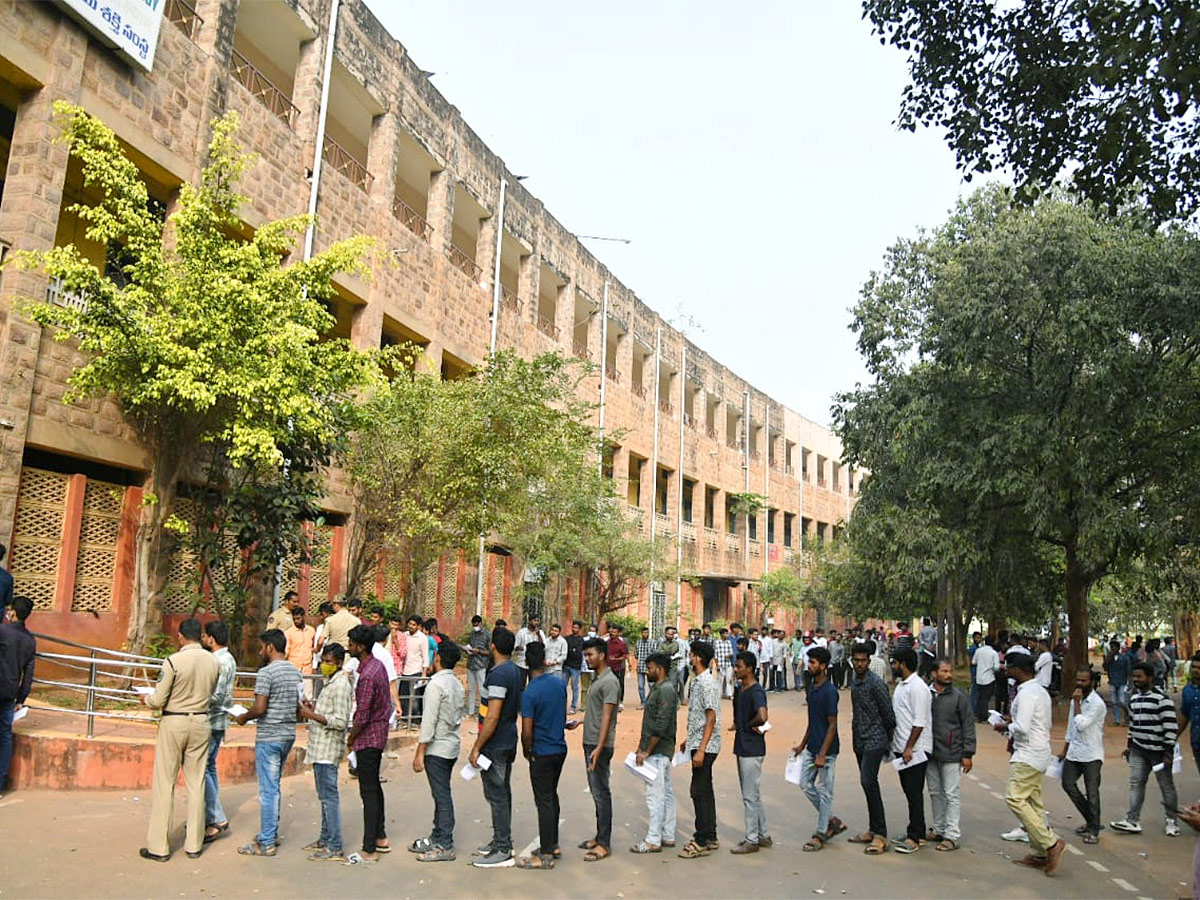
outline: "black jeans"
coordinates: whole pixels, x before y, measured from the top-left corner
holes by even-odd
[[[924,812],[924,791],[927,762],[922,762],[899,771],[899,779],[907,800],[908,808],[908,822],[905,836],[914,841],[925,840],[926,832],[926,824]]]
[[[1007,676],[1003,673],[997,675],[994,686],[994,696],[997,711],[1006,712],[1009,704]]]
[[[512,834],[511,830],[512,812],[511,777],[513,760],[515,760],[515,748],[507,751],[497,751],[490,767],[481,773],[483,792],[491,810],[493,834],[491,844],[494,853],[512,853]]]
[[[691,768],[690,794],[695,810],[695,827],[694,840],[699,844],[711,843],[717,841],[717,818],[712,776],[712,769],[718,754],[705,752],[703,766]],[[689,751],[689,755],[695,751]]]
[[[427,778],[434,804],[434,815],[430,841],[434,846],[449,850],[454,847],[455,816],[451,788],[451,779],[457,760],[434,756],[426,755],[424,762]]]
[[[377,846],[377,840],[386,840],[384,798],[380,780],[380,770],[382,755],[382,749],[365,748],[356,751],[359,791],[363,806],[364,825],[362,849],[364,853],[375,853]]]
[[[977,721],[981,723],[987,720],[991,700],[995,690],[993,684],[976,684],[976,703],[974,711]]]
[[[588,787],[594,801],[596,818],[596,833],[594,838],[598,845],[611,848],[612,818],[612,800],[610,786],[610,769],[613,752],[613,748],[603,748],[598,756],[595,771],[587,770]],[[595,745],[584,744],[584,759],[585,769],[589,766],[592,752],[596,749]]]
[[[1086,824],[1093,835],[1098,835],[1101,827],[1100,814],[1100,786],[1102,761],[1078,762],[1067,759],[1063,761],[1062,782],[1063,788],[1079,812],[1084,818]],[[1086,795],[1079,790],[1078,782],[1083,776]]]
[[[860,783],[867,802],[869,824],[868,829],[871,834],[887,838],[885,807],[882,800],[878,774],[883,757],[889,753],[886,747],[861,752],[855,751],[859,767]]]
[[[558,848],[560,808],[558,785],[566,755],[565,753],[551,756],[530,756],[530,778],[538,819],[540,843],[540,854],[551,854]]]

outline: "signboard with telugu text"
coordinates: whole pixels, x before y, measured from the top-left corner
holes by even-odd
[[[163,8],[168,0],[55,0],[56,4],[76,20],[106,46],[112,48],[135,65],[149,72],[152,68],[163,15]]]

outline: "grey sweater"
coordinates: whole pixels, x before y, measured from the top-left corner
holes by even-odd
[[[933,747],[932,758],[939,762],[955,762],[974,755],[976,750],[976,722],[971,710],[967,695],[952,685],[945,692],[932,691],[932,715]]]

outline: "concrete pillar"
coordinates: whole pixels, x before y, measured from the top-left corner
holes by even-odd
[[[435,251],[443,253],[449,248],[452,242],[452,229],[454,209],[454,198],[456,179],[451,169],[447,168],[432,174],[430,185],[427,220],[432,228],[431,243]]]
[[[60,17],[52,46],[52,82],[27,94],[18,107],[0,211],[0,236],[11,243],[14,250],[48,250],[54,246],[69,154],[66,146],[54,142],[60,131],[53,121],[52,104],[59,99],[74,100],[78,97],[88,39],[74,23]],[[13,303],[22,298],[44,299],[47,281],[43,273],[7,268],[0,283],[0,543],[11,545],[22,456],[29,424],[35,369],[42,338],[41,329],[16,314]]]

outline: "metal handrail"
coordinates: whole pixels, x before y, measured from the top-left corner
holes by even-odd
[[[231,70],[236,80],[240,83],[257,99],[289,127],[294,129],[298,109],[290,100],[287,95],[242,54],[234,48],[232,52],[232,63]]]
[[[346,177],[356,186],[369,193],[373,180],[373,176],[368,170],[365,164],[354,156],[331,137],[325,135],[322,157],[334,169]]]
[[[455,244],[449,243],[445,251],[447,256],[455,268],[477,283],[482,274],[482,269],[468,253]]]
[[[427,220],[418,213],[400,197],[396,196],[393,200],[392,208],[393,216],[400,220],[408,229],[418,236],[428,240],[432,230]]]

